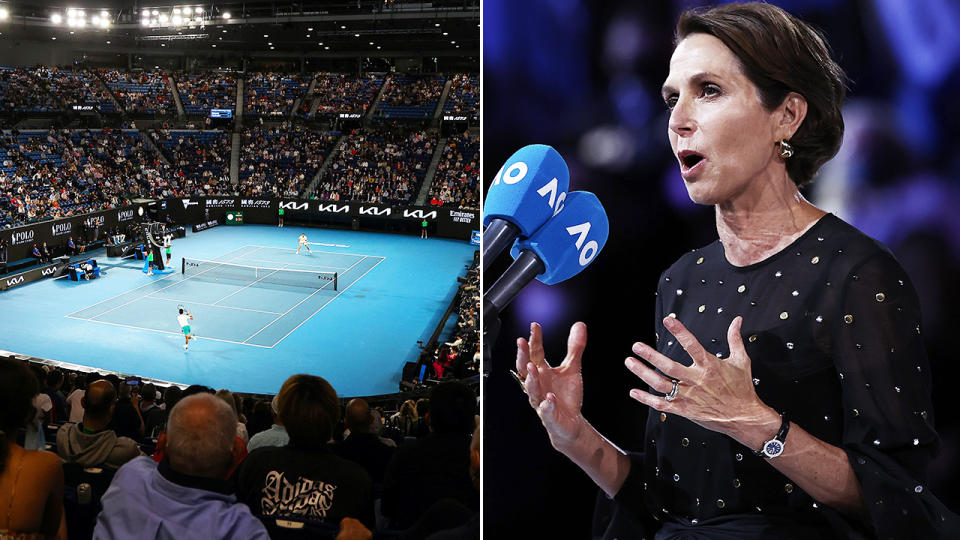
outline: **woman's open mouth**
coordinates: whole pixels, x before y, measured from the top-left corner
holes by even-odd
[[[685,180],[689,180],[703,169],[707,160],[704,155],[694,151],[688,150],[683,150],[677,153],[681,168],[681,175]]]

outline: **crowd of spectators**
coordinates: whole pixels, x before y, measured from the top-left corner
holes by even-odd
[[[333,538],[338,532],[356,534],[347,538],[370,538],[371,531],[389,531],[390,537],[423,538],[442,531],[468,533],[455,538],[479,538],[479,420],[476,393],[462,382],[444,382],[433,388],[428,398],[403,403],[387,402],[377,405],[358,398],[344,404],[330,383],[317,375],[292,375],[271,398],[248,397],[199,385],[165,387],[106,374],[76,372],[0,357],[0,503],[14,510],[0,531],[4,536],[34,535],[106,538],[230,537],[268,538],[280,519],[302,523],[311,538]]]
[[[479,136],[465,133],[448,138],[446,147],[441,148],[442,155],[436,169],[430,191],[430,205],[452,205],[462,208],[479,208],[479,165],[480,157]]]
[[[305,99],[304,103],[299,112],[301,116],[306,116],[309,112],[311,104],[316,100],[316,115],[358,114],[363,115],[376,97],[383,83],[383,77],[375,74],[355,75],[332,73],[317,73],[316,78],[316,83],[309,99]]]
[[[136,131],[120,131],[105,129],[99,131],[81,130],[57,130],[25,132],[7,131],[0,138],[0,225],[16,225],[42,219],[64,217],[127,205],[132,197],[143,191],[142,170],[157,166],[158,160]]]
[[[436,106],[442,93],[445,81],[442,76],[429,75],[417,76],[404,76],[394,75],[388,79],[381,101],[383,105],[402,106]]]
[[[465,116],[474,121],[479,121],[480,93],[479,77],[475,75],[462,74],[452,76],[450,89],[443,109],[445,115],[460,116]]]
[[[236,78],[230,74],[213,72],[201,74],[178,76],[177,81],[177,86],[182,105],[186,114],[207,116],[210,109],[236,109]]]
[[[162,186],[166,189],[193,196],[226,194],[232,191],[229,172],[231,143],[229,134],[221,131],[169,130],[151,130],[151,136],[172,165],[172,172],[166,180],[167,186]]]
[[[0,111],[29,112],[41,113],[62,110],[62,105],[43,87],[39,83],[29,70],[4,66],[0,68]]]
[[[415,198],[436,146],[436,138],[422,131],[401,134],[381,128],[372,128],[353,132],[342,142],[334,159],[320,180],[315,192],[318,199],[334,201],[354,201],[387,204],[409,204]]]
[[[110,92],[94,74],[86,70],[73,70],[55,67],[47,67],[39,66],[32,71],[41,86],[63,104],[63,109],[67,110],[76,105],[93,105],[99,112],[111,113],[116,111],[116,106],[111,96]]]
[[[317,173],[339,137],[339,132],[319,131],[289,121],[275,127],[254,127],[243,132],[241,159],[239,174],[240,193],[245,196],[298,197]]]
[[[297,74],[265,73],[256,72],[249,74],[245,87],[246,96],[244,110],[244,115],[274,118],[289,116],[297,99],[302,98],[310,84],[310,79]]]
[[[171,112],[172,98],[166,82],[166,74],[160,71],[127,72],[114,69],[100,69],[99,74],[113,92],[125,112],[141,114],[167,114]]]

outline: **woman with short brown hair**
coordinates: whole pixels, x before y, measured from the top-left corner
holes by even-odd
[[[566,360],[555,369],[545,361],[540,326],[532,323],[530,340],[518,339],[517,373],[555,448],[575,462],[654,538],[960,538],[960,521],[925,486],[926,467],[938,443],[932,420],[930,369],[922,344],[919,302],[908,276],[886,247],[807,201],[798,191],[839,148],[843,132],[844,76],[819,32],[775,6],[749,2],[684,13],[678,22],[676,46],[662,93],[670,113],[668,136],[690,199],[714,207],[719,240],[684,255],[660,276],[656,302],[656,344],[635,343],[627,368],[645,384],[629,392],[632,398],[650,407],[643,452],[627,454],[608,442],[581,416],[582,386],[579,361],[586,345],[586,326],[579,322],[571,329]]]

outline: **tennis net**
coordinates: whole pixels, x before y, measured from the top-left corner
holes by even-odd
[[[325,272],[249,266],[207,260],[182,258],[182,275],[194,279],[213,281],[218,280],[227,280],[253,284],[272,284],[293,286],[318,289],[329,288],[332,283],[332,290],[338,290],[338,274]]]

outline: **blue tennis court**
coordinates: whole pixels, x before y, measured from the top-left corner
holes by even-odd
[[[46,280],[1,294],[4,339],[3,348],[34,356],[187,384],[195,383],[245,392],[276,392],[286,376],[302,372],[324,376],[344,396],[395,392],[404,362],[417,360],[417,340],[427,340],[441,317],[476,249],[467,242],[373,233],[247,225],[239,228],[219,227],[173,241],[173,273],[148,276],[142,271],[144,262],[96,255],[105,276],[93,281]],[[199,337],[186,352],[176,314],[180,304],[193,314],[192,331]],[[313,252],[297,251],[296,238],[302,231],[308,234]]]

